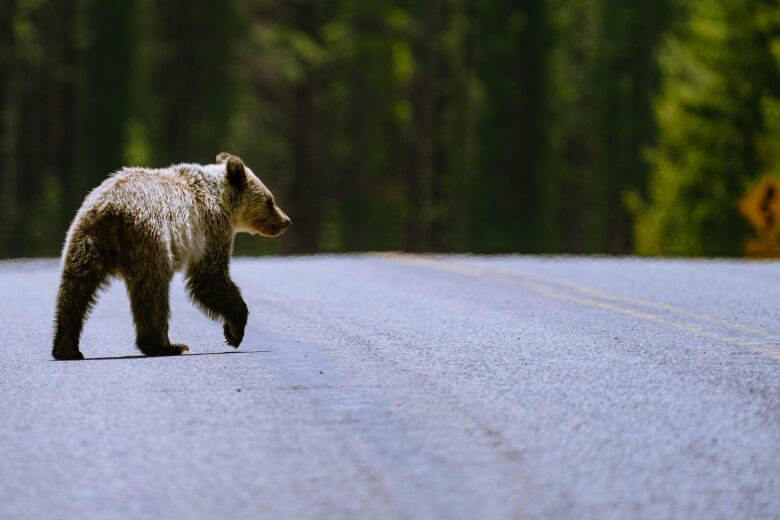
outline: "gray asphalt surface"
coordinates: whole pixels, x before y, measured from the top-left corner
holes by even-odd
[[[208,320],[187,301],[180,276],[172,286],[171,340],[191,345],[191,353],[180,358],[143,358],[134,350],[132,324],[123,283],[117,281],[101,297],[81,339],[86,361],[55,362],[50,359],[51,320],[59,270],[57,261],[0,262],[0,396],[0,518],[127,519],[159,518],[388,519],[663,518],[780,519],[780,263],[568,258],[368,255],[234,260],[232,272],[251,310],[245,341],[237,352],[224,345],[220,326]]]

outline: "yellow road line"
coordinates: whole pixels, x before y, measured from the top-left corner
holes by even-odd
[[[763,327],[745,324],[718,316],[690,310],[675,306],[643,299],[609,293],[588,287],[572,282],[560,280],[556,280],[537,275],[533,275],[534,278],[545,282],[574,290],[581,293],[603,299],[652,308],[658,310],[691,317],[703,321],[707,321],[719,324],[753,334],[760,335],[767,335],[772,336],[773,334]],[[511,277],[512,273],[501,271]]]
[[[621,307],[619,305],[607,303],[591,299],[572,296],[556,292],[539,284],[527,283],[526,285],[536,292],[549,298],[603,309],[645,320],[660,323],[688,333],[742,347],[748,347],[780,361],[780,348],[767,345],[761,342],[737,336],[719,334],[689,323],[663,317],[656,314],[638,311],[633,309]]]
[[[697,312],[666,304],[635,298],[621,296],[590,288],[579,284],[533,275],[522,274],[492,269],[488,270],[462,264],[452,260],[443,261],[430,257],[391,253],[381,253],[376,256],[392,261],[423,266],[474,278],[491,278],[515,280],[537,293],[548,298],[601,309],[668,326],[687,333],[741,347],[749,348],[780,361],[780,347],[768,345],[763,342],[737,336],[716,333],[694,324],[662,316],[653,312],[643,311],[619,305],[620,303],[637,305],[719,324],[756,335],[766,335],[765,329],[754,327],[716,316]],[[561,289],[573,291],[581,295],[565,294]]]

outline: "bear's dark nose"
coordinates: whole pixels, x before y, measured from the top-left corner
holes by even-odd
[[[285,216],[281,221],[280,226],[283,229],[285,229],[291,225],[291,221],[289,217]]]

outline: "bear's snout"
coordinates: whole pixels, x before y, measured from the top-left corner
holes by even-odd
[[[255,227],[259,232],[262,235],[270,237],[275,237],[281,235],[291,224],[291,219],[284,213],[280,210],[277,210],[276,215],[272,218],[265,219],[263,223],[258,223]]]
[[[291,224],[290,218],[285,215],[280,218],[278,222],[273,225],[271,235],[274,236],[278,236],[282,234]]]

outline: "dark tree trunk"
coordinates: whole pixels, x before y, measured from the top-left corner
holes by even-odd
[[[13,227],[16,212],[15,187],[15,170],[12,158],[13,138],[13,128],[11,90],[14,83],[14,41],[13,22],[16,11],[16,0],[0,0],[0,7],[0,251],[3,255],[11,253],[10,234]]]
[[[77,56],[75,26],[75,0],[53,0],[36,7],[28,16],[37,38],[41,54],[39,60],[19,59],[15,75],[16,83],[13,94],[16,113],[14,130],[16,141],[13,152],[14,197],[17,202],[24,201],[24,207],[17,213],[10,235],[12,253],[19,255],[58,254],[70,216],[66,211],[62,200],[65,186],[75,170],[76,126],[76,76]]]
[[[322,222],[323,196],[321,182],[322,157],[319,140],[323,137],[318,130],[320,126],[317,102],[318,90],[315,79],[307,79],[305,83],[295,88],[295,104],[290,137],[291,150],[293,157],[293,178],[290,188],[290,206],[291,214],[300,216],[296,221],[294,232],[291,237],[291,250],[300,253],[308,253],[317,251],[319,247]]]
[[[290,238],[291,250],[300,253],[316,252],[319,248],[321,236],[323,213],[323,188],[321,184],[321,171],[326,167],[322,150],[322,141],[326,138],[323,134],[321,96],[322,86],[320,80],[320,71],[316,65],[310,65],[298,84],[293,87],[293,98],[289,133],[288,137],[291,149],[293,168],[290,190],[290,210],[292,215],[301,215],[295,219],[295,228]],[[316,7],[301,5],[294,9],[293,16],[296,26],[316,42],[320,21]]]
[[[437,76],[439,61],[437,40],[439,36],[439,16],[440,0],[435,0],[421,5],[419,12],[422,22],[419,32],[413,39],[413,47],[418,65],[409,93],[413,117],[407,136],[406,149],[406,166],[404,170],[404,180],[408,211],[405,224],[405,249],[412,251],[423,251],[431,249],[431,216],[434,210],[433,183],[436,174],[434,161],[437,107],[436,100]]]
[[[128,119],[134,107],[132,98],[136,48],[133,43],[138,36],[136,24],[136,1],[108,2],[104,0],[90,0],[82,2],[84,23],[81,29],[85,42],[80,79],[80,137],[79,170],[74,176],[67,191],[69,202],[78,204],[87,191],[99,183],[111,172],[123,166],[127,134]]]
[[[151,116],[154,129],[156,158],[158,163],[165,165],[175,162],[211,162],[219,151],[226,133],[233,99],[229,67],[231,61],[233,36],[237,31],[234,27],[235,15],[229,7],[217,2],[206,0],[157,0],[156,5],[156,40],[160,46],[154,58],[155,64],[150,87],[157,92],[155,110]]]

